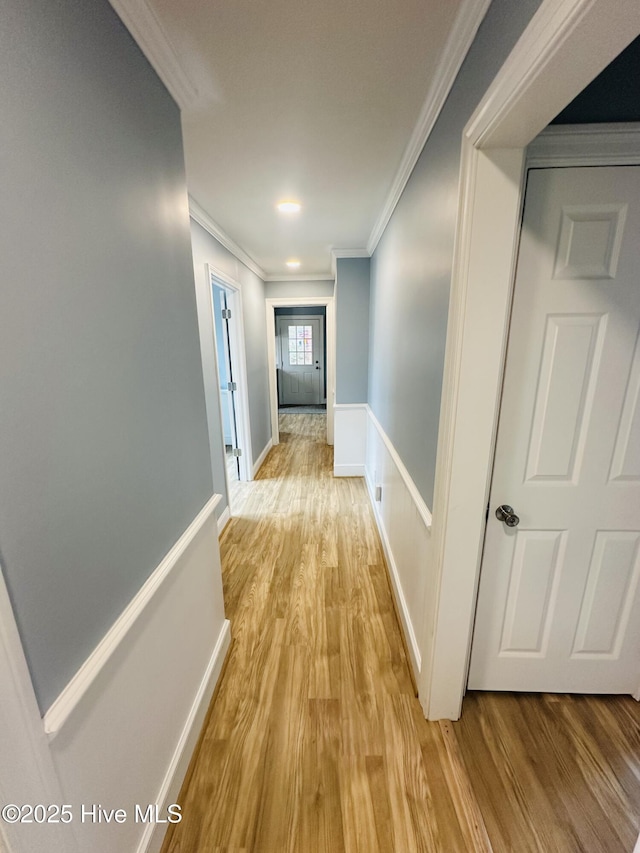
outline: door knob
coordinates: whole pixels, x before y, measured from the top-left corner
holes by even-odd
[[[516,527],[519,523],[520,519],[515,513],[511,506],[503,504],[498,507],[495,512],[495,515],[498,520],[502,521],[509,527]]]

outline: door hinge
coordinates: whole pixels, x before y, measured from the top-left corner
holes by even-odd
[[[232,451],[232,456],[235,457],[241,457],[242,455],[242,450],[239,448],[233,448]]]
[[[221,312],[222,319],[231,319],[231,310],[229,309],[222,309]]]
[[[227,390],[230,391],[236,391],[237,389],[237,383],[235,382],[228,382],[227,385]]]

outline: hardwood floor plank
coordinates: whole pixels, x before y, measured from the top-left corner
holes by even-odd
[[[325,445],[325,420],[323,415],[286,415],[281,417],[281,443],[273,448],[254,482],[237,484],[232,518],[220,539],[226,613],[232,624],[232,643],[209,716],[179,799],[185,817],[168,831],[162,853],[504,853],[628,853],[636,839],[640,809],[640,717],[637,704],[628,698],[469,694],[459,723],[427,723],[418,703],[378,533],[362,479],[332,477],[332,449]]]
[[[630,745],[626,732],[631,728],[637,733],[640,709],[630,697],[580,697],[537,694],[492,694],[472,693],[467,696],[460,721],[451,725],[457,736],[466,767],[495,850],[582,853],[593,851],[625,853],[633,848],[638,832],[637,816],[640,812],[640,784],[636,774],[640,764],[640,748]],[[610,709],[615,707],[623,715],[630,714],[622,726]],[[625,775],[625,784],[620,779],[620,767]]]

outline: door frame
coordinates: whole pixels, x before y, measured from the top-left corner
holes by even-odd
[[[527,146],[574,97],[640,33],[640,5],[634,0],[544,0],[466,125],[462,138],[458,204],[433,505],[432,552],[434,583],[424,603],[421,648],[423,664],[419,679],[419,698],[428,719],[459,719],[466,685],[480,566],[486,521],[485,517],[493,459],[523,197]],[[464,536],[460,535],[460,518],[464,519]]]
[[[277,382],[275,348],[275,308],[290,307],[325,306],[326,358],[327,414],[327,445],[334,445],[335,364],[335,317],[333,296],[299,298],[279,297],[265,298],[266,318],[268,379],[272,438],[273,445],[279,444],[278,407]]]
[[[215,306],[213,296],[213,288],[214,284],[225,289],[228,295],[228,304],[231,310],[231,316],[229,320],[229,344],[232,374],[237,385],[236,398],[238,405],[236,413],[236,435],[242,454],[239,458],[239,477],[241,481],[253,481],[253,457],[251,440],[244,326],[242,307],[242,293],[240,283],[212,265],[206,263],[206,268],[213,334],[216,375],[215,379],[218,397],[220,418],[220,433],[224,446],[224,432],[218,358],[218,344],[215,326]],[[226,490],[229,507],[231,512],[228,474],[225,451],[224,467]]]
[[[295,317],[302,321],[314,320],[319,321],[321,332],[322,353],[323,357],[322,362],[322,372],[321,376],[322,382],[320,390],[322,398],[324,397],[325,377],[325,366],[324,368],[326,345],[326,330],[325,315],[289,315],[275,315],[276,329],[276,339],[279,340],[278,327],[278,320],[284,318],[291,317]],[[280,349],[282,346],[282,342],[280,339]],[[282,350],[280,354],[282,360]],[[279,406],[281,401],[278,400]]]

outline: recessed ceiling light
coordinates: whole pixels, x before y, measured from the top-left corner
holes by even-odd
[[[299,212],[301,208],[301,204],[297,202],[293,201],[283,201],[277,204],[277,208],[280,212],[285,213],[295,213]]]
[[[286,262],[287,267],[288,267],[292,269],[296,269],[300,267],[300,261],[295,259],[290,260]]]

